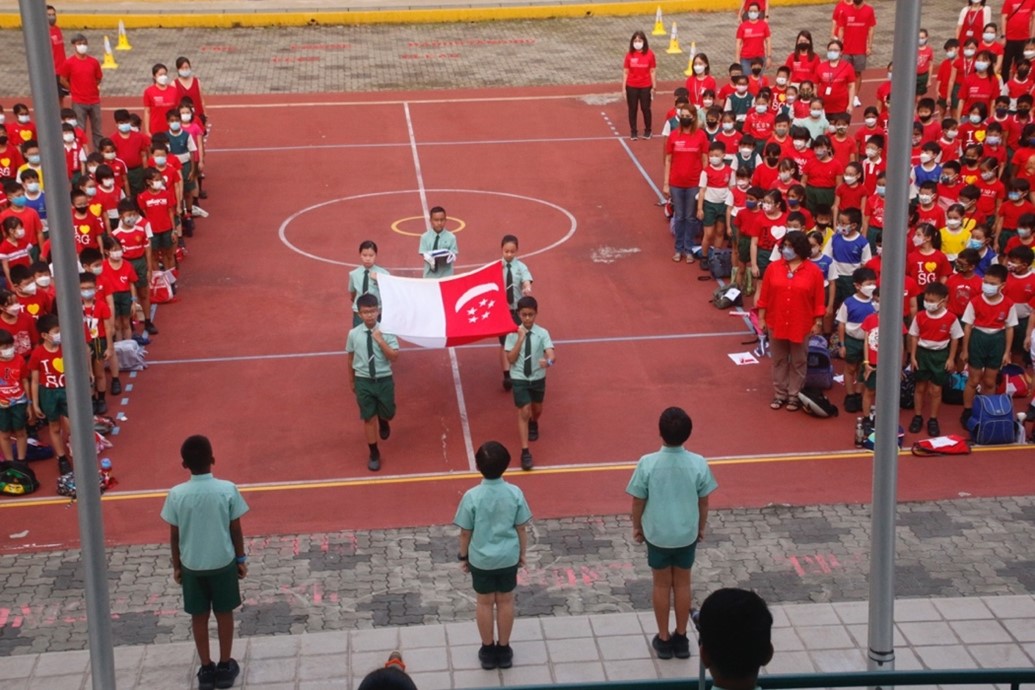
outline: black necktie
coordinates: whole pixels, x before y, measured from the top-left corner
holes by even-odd
[[[514,285],[512,269],[512,265],[508,262],[506,266],[506,292],[508,304],[514,304]]]
[[[525,377],[530,377],[532,373],[532,351],[531,332],[529,331],[526,335],[525,339],[524,356],[524,365],[523,369]]]
[[[361,294],[366,294],[369,290],[369,278],[370,270],[365,268],[363,278]]]
[[[367,329],[366,333],[368,352],[369,357],[368,361],[369,365],[369,374],[372,379],[376,379],[375,354],[373,337],[372,336],[372,330]]]
[[[436,233],[434,240],[433,246],[433,250],[437,250],[439,246],[439,243],[441,235],[440,233]]]

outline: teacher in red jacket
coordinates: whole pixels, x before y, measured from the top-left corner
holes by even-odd
[[[759,327],[769,335],[774,393],[770,408],[776,410],[786,407],[790,412],[802,409],[798,397],[805,379],[807,367],[808,339],[810,335],[820,333],[825,312],[824,276],[820,268],[810,260],[810,246],[806,235],[801,232],[790,232],[783,237],[778,245],[781,255],[779,260],[769,265],[765,273],[757,301]]]

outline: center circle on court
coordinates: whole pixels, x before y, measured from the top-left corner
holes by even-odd
[[[390,227],[392,231],[405,236],[414,237],[421,237],[424,231],[419,229],[423,225],[426,226],[426,221],[424,216],[410,216],[393,221]],[[467,223],[462,219],[454,217],[448,217],[445,229],[455,234],[459,233],[466,227]],[[418,229],[415,231],[402,229],[404,224],[415,225]]]
[[[449,220],[446,228],[456,232],[456,227],[465,230],[460,238],[458,270],[469,270],[500,258],[500,238],[509,233],[520,238],[520,257],[534,256],[556,248],[571,239],[578,227],[577,219],[568,209],[544,199],[509,192],[463,189],[408,189],[358,194],[332,199],[302,208],[285,219],[278,228],[279,239],[291,251],[315,261],[352,268],[359,266],[358,249],[360,242],[370,239],[376,242],[379,250],[378,264],[395,273],[420,273],[421,266],[414,223],[425,220],[423,216],[403,216],[398,211],[400,205],[420,207],[422,195],[430,206],[445,206]]]

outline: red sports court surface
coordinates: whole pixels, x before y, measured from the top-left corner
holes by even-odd
[[[348,381],[343,343],[351,321],[346,279],[364,238],[378,241],[380,265],[416,274],[424,205],[444,205],[458,234],[461,265],[475,267],[498,258],[500,237],[509,232],[521,237],[521,256],[534,272],[541,324],[550,330],[557,348],[557,366],[550,370],[541,439],[532,445],[537,469],[507,475],[524,489],[537,517],[623,512],[629,505],[623,489],[637,457],[658,447],[656,420],[664,406],[679,405],[691,412],[696,430],[688,446],[712,459],[721,488],[712,498],[715,508],[869,500],[872,458],[852,448],[853,417],[824,421],[770,409],[769,365],[737,366],[726,355],[752,349],[744,320],[710,307],[711,282],[697,282],[699,268],[671,262],[671,240],[647,178],[660,179],[662,141],[624,141],[624,104],[591,98],[612,88],[598,87],[211,99],[215,130],[210,142],[208,219],[201,220],[182,271],[180,300],[158,311],[160,334],[149,347],[151,368],[123,382],[133,384],[110,408],[126,415],[110,452],[120,484],[103,498],[106,538],[113,543],[152,543],[168,537],[158,514],[165,489],[187,477],[178,460],[178,445],[188,434],[205,433],[214,440],[217,475],[239,483],[252,507],[245,529],[252,534],[388,527],[449,522],[461,493],[475,482],[469,450],[491,438],[519,451],[512,398],[502,391],[496,342],[445,350],[405,349],[394,368],[399,409],[379,474],[366,471],[366,446]],[[1027,493],[1035,489],[1028,452],[1005,449],[958,458],[901,458],[900,496],[905,500]],[[72,508],[50,495],[56,473],[53,463],[38,464],[43,490],[29,499],[1,501],[0,551],[75,545],[78,530]],[[957,431],[950,408],[942,415],[945,431]]]

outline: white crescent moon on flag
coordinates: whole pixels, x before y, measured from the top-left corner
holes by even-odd
[[[457,301],[455,305],[455,312],[459,313],[466,303],[476,298],[481,295],[486,293],[500,290],[499,285],[492,283],[488,283],[475,286],[466,291]]]

